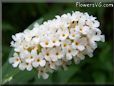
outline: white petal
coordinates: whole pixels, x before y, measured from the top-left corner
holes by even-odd
[[[30,58],[28,58],[24,60],[28,63],[29,63],[33,60]]]
[[[14,59],[16,58],[12,57],[10,58],[9,59],[9,63],[12,63],[16,60]]]
[[[26,64],[22,63],[20,64],[19,65],[19,69],[21,70],[25,70],[25,65]]]
[[[50,63],[50,68],[55,69],[56,69],[55,63]]]
[[[101,35],[101,41],[104,42],[105,42],[105,36],[103,35]]]
[[[55,56],[53,56],[51,57],[52,61],[57,61],[57,57]]]
[[[29,64],[26,69],[29,71],[33,70],[32,69],[32,65]]]
[[[74,49],[76,49],[76,46],[73,42],[72,47]]]
[[[93,57],[93,53],[88,53],[89,58],[90,57]]]
[[[86,48],[82,45],[78,45],[77,48],[81,51],[82,51]]]
[[[84,37],[80,39],[81,44],[80,42],[80,44],[85,46],[86,44],[87,46],[87,39],[88,38]]]
[[[80,30],[79,26],[75,26],[77,27],[75,28],[78,33]]]
[[[41,60],[39,64],[40,64],[41,67],[45,66],[46,62],[45,60]]]
[[[93,52],[93,50],[90,46],[86,46],[87,52]]]
[[[57,56],[58,59],[60,59],[64,56],[62,55]]]
[[[35,44],[39,43],[39,38],[33,38],[33,40],[32,40]]]
[[[59,59],[57,62],[56,60],[56,65],[60,66],[61,65],[61,61]]]
[[[46,56],[45,55],[45,59],[48,61],[51,61],[51,58]]]
[[[18,54],[16,53],[14,53],[14,57],[18,57]]]
[[[14,68],[18,66],[19,62],[14,62],[12,65]]]
[[[89,27],[85,26],[84,25],[82,32],[84,34],[88,34],[89,30]]]
[[[12,38],[15,42],[16,41],[16,37],[13,35],[12,34]]]
[[[94,26],[95,27],[99,27],[100,25],[101,24],[97,21],[94,21],[93,27]]]
[[[35,28],[38,28],[39,26],[38,22],[37,24],[36,22],[34,25]]]
[[[93,36],[92,39],[92,41],[100,41],[101,40],[100,36]]]
[[[78,52],[77,50],[73,50],[72,53],[73,56],[76,56]]]
[[[36,50],[32,50],[31,53],[32,57],[35,57],[36,59],[37,55],[37,51]]]
[[[72,55],[68,54],[67,54],[66,58],[67,60],[71,60],[72,59]]]
[[[43,79],[46,79],[50,76],[46,73],[43,73],[42,77],[43,75]]]
[[[97,47],[97,43],[92,41],[91,40],[90,45],[93,49],[96,49]]]
[[[56,46],[59,46],[60,44],[59,40],[58,42],[55,43]]]
[[[93,28],[92,30],[94,34],[101,35],[101,30],[98,28]]]
[[[80,58],[82,60],[86,59],[85,58],[85,56],[84,55],[80,53],[80,54],[77,55],[79,59]]]
[[[30,54],[27,50],[25,51],[21,51],[20,54],[20,58],[23,58],[31,56],[30,55]]]
[[[39,63],[37,62],[32,62],[33,67],[35,67],[35,68],[39,66]]]

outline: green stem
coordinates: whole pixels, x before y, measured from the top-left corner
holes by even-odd
[[[2,84],[6,84],[6,83],[11,81],[16,74],[20,72],[20,70],[16,69],[15,70],[5,75],[3,81],[2,79]]]

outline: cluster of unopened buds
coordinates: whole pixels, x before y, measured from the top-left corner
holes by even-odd
[[[11,63],[14,68],[19,67],[20,70],[25,70],[31,71],[32,69],[36,69],[38,72],[38,77],[42,77],[41,76],[45,79],[47,79],[49,75],[48,76],[49,71],[51,74],[54,70],[58,70],[60,68],[66,69],[70,62],[71,63],[73,60],[76,64],[85,59],[85,55],[87,55],[90,57],[94,56],[93,55],[93,51],[97,48],[97,41],[101,41],[103,42],[106,40],[105,39],[104,35],[101,35],[101,30],[98,28],[100,24],[96,19],[96,17],[90,16],[89,17],[88,13],[84,13],[77,11],[76,12],[72,12],[72,14],[69,13],[61,15],[62,16],[55,16],[57,17],[52,20],[49,20],[40,25],[36,22],[34,25],[32,30],[27,29],[20,33],[18,33],[12,36],[13,40],[11,43],[11,45],[14,49],[14,53],[12,57],[10,58],[9,59],[9,63]]]

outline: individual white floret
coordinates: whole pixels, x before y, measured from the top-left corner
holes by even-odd
[[[63,41],[64,40],[69,36],[69,31],[67,30],[62,30],[64,31],[59,31],[60,36],[59,39]]]
[[[79,39],[81,37],[79,32],[72,28],[70,30],[69,38],[72,40]]]
[[[64,54],[61,48],[62,47],[56,47],[52,49],[51,52],[52,54],[53,52],[52,57],[55,57],[57,62],[58,59],[60,59],[64,57]]]
[[[85,48],[86,43],[87,45],[87,41],[85,37],[83,37],[79,39],[73,41],[72,46],[72,48],[77,49],[81,51],[83,51]]]
[[[33,68],[31,63],[23,62],[21,64],[20,62],[19,69],[21,70],[23,70],[28,69],[26,70],[31,71]]]
[[[46,60],[49,61],[51,60],[51,55],[52,55],[50,51],[50,49],[44,48],[42,49],[42,53]]]
[[[20,56],[16,53],[15,54],[14,52],[13,57],[9,58],[9,63],[11,63],[14,68],[18,66],[21,62]]]
[[[47,74],[47,70],[44,66],[44,68],[40,67],[38,69],[38,75],[39,79],[41,76],[43,79],[47,79],[49,76],[49,74]]]
[[[76,65],[77,64],[81,62],[80,61],[85,59],[85,57],[84,53],[80,52],[77,52],[79,53],[75,56],[77,57],[74,57],[74,61]]]
[[[45,48],[46,47],[53,47],[53,43],[50,37],[49,39],[48,37],[44,39],[40,42],[40,45]]]
[[[40,53],[38,56],[37,51],[33,51],[32,56],[33,54],[34,61],[32,63],[33,67],[35,67],[35,68],[40,66],[43,67],[45,66],[46,62],[42,54]]]
[[[61,43],[57,36],[54,36],[54,38],[53,36],[51,40],[53,44],[51,45],[56,46],[60,46]]]
[[[66,50],[65,52],[66,56],[67,61],[68,60],[70,60],[74,57],[72,56],[76,56],[78,52],[78,50],[72,48],[72,46],[69,46]]]
[[[71,40],[67,40],[69,39],[65,40],[61,42],[61,46],[63,50],[63,51],[69,47],[69,45],[73,44],[71,42]]]

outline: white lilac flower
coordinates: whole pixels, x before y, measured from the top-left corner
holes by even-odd
[[[49,76],[49,74],[47,74],[48,69],[47,71],[46,67],[42,68],[43,67],[39,67],[38,70],[38,77],[40,78],[42,75],[43,79],[47,79]]]
[[[46,61],[44,59],[43,55],[41,53],[38,55],[36,51],[33,51],[33,55],[34,61],[32,63],[33,67],[37,68],[39,66],[43,67],[44,65],[45,67]]]
[[[20,54],[20,58],[26,58],[31,57],[31,55],[29,51],[27,50],[23,50],[25,51],[21,51]]]
[[[70,46],[66,49],[66,59],[68,60],[70,60],[74,57],[72,56],[76,56],[78,52],[78,50],[74,49]]]
[[[67,66],[71,64],[71,61],[64,58],[65,59],[61,59],[60,63],[61,67],[65,70],[69,69],[68,68]]]
[[[18,66],[21,61],[19,55],[16,53],[14,53],[13,58],[12,56],[9,60],[9,64],[10,62],[14,68]]]
[[[88,26],[84,25],[85,26],[78,26],[76,27],[76,31],[77,31],[85,35],[89,33],[90,29]]]
[[[66,40],[61,43],[61,48],[62,46],[63,51],[67,49],[69,46],[70,44],[71,46],[71,40],[67,40],[69,39]]]
[[[22,33],[18,33],[14,36],[13,34],[12,37],[15,42],[18,41],[19,42],[23,40],[24,38],[23,39],[24,34]]]
[[[19,69],[21,70],[25,70],[25,69],[29,71],[30,71],[34,68],[33,67],[31,63],[29,63],[22,61],[19,65]]]
[[[63,41],[64,40],[69,36],[69,31],[68,30],[64,30],[59,32],[60,36],[59,39]]]
[[[77,49],[81,51],[83,51],[85,48],[85,44],[86,46],[87,42],[86,38],[79,38],[81,39],[74,40],[72,44],[72,48]]]
[[[77,52],[79,53],[75,56],[77,57],[74,57],[74,62],[77,64],[82,60],[86,59],[85,58],[85,57],[84,53],[81,52]]]
[[[103,35],[102,34],[101,30],[99,29],[100,23],[96,18],[86,12],[87,13],[83,13],[81,12],[77,11],[75,12],[69,13],[61,15],[62,16],[57,15],[55,19],[44,21],[44,23],[40,25],[39,25],[36,21],[31,29],[32,30],[26,29],[22,32],[16,34],[12,36],[13,41],[11,41],[11,47],[15,48],[14,49],[14,53],[12,57],[10,59],[9,57],[9,62],[14,68],[19,67],[20,70],[26,70],[30,71],[34,68],[38,70],[38,78],[43,77],[43,79],[47,79],[49,76],[48,72],[49,73],[53,73],[53,71],[58,70],[61,68],[65,69],[66,70],[68,66],[66,65],[70,65],[72,63],[72,59],[76,64],[85,59],[85,55],[88,55],[89,57],[93,57],[94,50],[97,48],[97,42],[100,41],[104,42],[105,40],[105,36]]]
[[[57,61],[49,61],[49,64],[48,64],[50,68],[56,70],[57,67],[56,62]]]
[[[70,31],[69,37],[72,41],[73,40],[80,38],[80,33],[75,30],[76,29],[71,28]]]
[[[51,39],[51,38],[46,37],[46,38],[41,41],[40,45],[45,48],[46,47],[53,47],[53,43]]]
[[[86,47],[84,51],[82,52],[84,53],[90,57],[93,57],[93,53],[94,49],[88,45],[86,45]]]
[[[53,53],[51,52],[51,48],[43,48],[42,51],[42,53],[44,57],[47,61],[51,61],[52,55],[53,57]],[[55,57],[55,59],[56,59],[56,58]]]
[[[52,37],[52,39],[51,39],[53,44],[51,45],[56,46],[60,46],[61,42],[60,41],[57,37],[58,36],[54,37],[56,36]]]
[[[53,57],[57,57],[55,58],[59,59],[63,58],[64,54],[61,48],[62,47],[56,47],[52,49]]]

